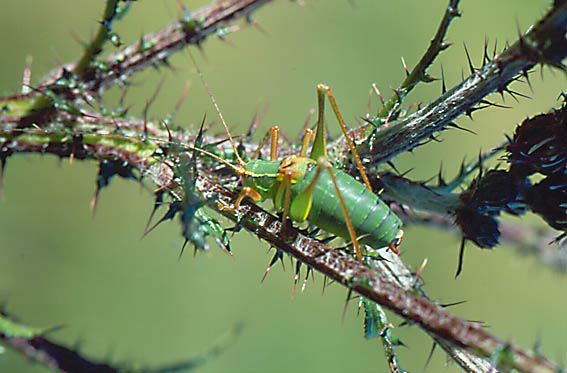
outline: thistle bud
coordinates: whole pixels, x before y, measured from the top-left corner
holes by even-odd
[[[503,170],[490,170],[483,176],[475,180],[471,185],[472,193],[470,206],[476,208],[480,213],[497,214],[515,201],[518,195],[518,180],[508,172]]]
[[[567,176],[564,174],[558,174],[547,177],[537,184],[532,187],[526,195],[526,202],[536,214],[540,215],[550,226],[556,229],[566,231],[567,229]]]
[[[567,106],[563,104],[563,107],[550,113],[538,115],[530,119],[526,119],[522,124],[517,127],[512,140],[507,146],[508,156],[508,161],[512,163],[514,170],[522,173],[527,176],[532,174],[538,172],[544,175],[550,175],[558,173],[566,173],[567,169]]]
[[[481,248],[491,248],[498,244],[500,233],[497,222],[492,216],[483,214],[474,209],[468,208],[464,208],[456,211],[456,222],[460,227],[462,231],[464,239],[472,241]]]

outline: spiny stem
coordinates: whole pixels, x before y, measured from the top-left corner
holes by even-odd
[[[304,263],[347,287],[395,312],[401,316],[417,324],[439,340],[450,346],[458,346],[488,358],[508,345],[477,326],[456,317],[422,295],[413,293],[399,283],[400,272],[391,271],[391,276],[398,277],[398,282],[389,278],[390,273],[377,272],[328,247],[288,226],[282,226],[277,218],[254,205],[245,203],[236,211],[221,211],[225,216]],[[60,112],[50,121],[46,120],[51,132],[39,129],[37,133],[27,132],[18,132],[18,121],[11,117],[0,117],[7,134],[1,137],[0,150],[6,152],[24,152],[51,153],[66,157],[72,156],[92,159],[110,157],[124,160],[143,172],[154,173],[149,167],[156,164],[151,157],[159,139],[152,144],[152,139],[143,136],[137,122],[128,128],[133,133],[129,139],[125,135],[121,140],[118,127],[113,135],[107,136],[109,124],[96,117],[78,118],[66,112]],[[269,0],[234,0],[226,7],[208,8],[212,17],[189,25],[174,25],[172,29],[153,34],[147,39],[156,43],[148,48],[140,48],[139,44],[112,56],[113,68],[91,81],[84,82],[88,88],[99,92],[126,77],[156,61],[160,61],[190,42],[198,42],[221,24],[250,11]],[[557,365],[543,358],[534,357],[512,345],[511,350],[516,358],[514,363],[516,368],[522,371],[553,371],[558,369]],[[513,77],[512,70],[521,71],[529,65],[518,64],[516,59],[524,59],[533,65],[533,55],[525,56],[526,46],[515,51],[519,56],[502,54],[494,65],[494,69],[511,69],[509,76],[500,82],[507,84]],[[197,186],[204,199],[218,198],[227,201],[234,201],[235,194],[218,183],[204,177],[199,177]],[[67,135],[83,135],[82,130],[88,128],[88,134],[79,149],[69,146]],[[386,127],[383,136],[370,146],[368,156],[376,156],[372,149],[379,140],[385,142],[396,136],[395,132],[388,132]],[[466,103],[469,108],[481,99],[474,95]],[[165,185],[158,171],[154,179],[159,186]],[[463,104],[453,115],[461,114],[467,106]],[[406,126],[410,136],[417,129]],[[401,147],[390,154],[396,154],[405,148]],[[553,15],[544,20],[554,22]],[[103,118],[108,122],[115,124],[110,118]],[[74,118],[77,122],[69,121],[65,119]],[[505,72],[497,70],[503,77]],[[440,107],[444,102],[436,102]]]
[[[452,20],[456,17],[461,16],[458,7],[460,0],[450,0],[449,4],[446,9],[444,16],[430,45],[420,60],[406,77],[394,94],[383,106],[378,115],[379,118],[385,119],[387,118],[396,119],[396,117],[390,117],[393,109],[403,101],[403,98],[420,82],[429,82],[433,80],[426,72],[427,68],[432,64],[441,51],[445,50],[449,45],[444,42],[444,39]]]
[[[102,61],[107,67],[86,83],[86,88],[100,94],[118,82],[126,79],[135,73],[155,64],[166,61],[173,54],[183,49],[188,45],[199,45],[204,39],[213,34],[218,30],[238,19],[249,17],[255,10],[272,0],[230,0],[209,5],[192,12],[190,19],[179,21],[155,32],[147,34],[134,43],[117,52],[105,57]],[[55,82],[62,72],[60,68],[52,73],[50,78],[46,83]]]
[[[413,322],[440,340],[488,358],[506,344],[479,327],[452,315],[437,304],[420,295],[408,291],[394,281],[402,281],[406,273],[392,268],[382,271],[373,270],[360,263],[348,255],[329,248],[320,242],[301,233],[288,225],[283,226],[278,218],[251,203],[244,202],[236,211],[221,211],[220,213],[277,248],[291,255],[303,263],[371,300],[391,310],[407,320]],[[126,149],[118,151],[113,150],[112,142],[104,141],[99,146],[91,145],[74,150],[64,142],[56,142],[56,137],[46,134],[51,140],[48,147],[43,146],[46,142],[41,140],[39,133],[32,137],[27,137],[25,141],[11,141],[3,145],[6,150],[22,152],[52,153],[61,156],[68,157],[74,152],[76,158],[104,158],[111,154],[117,155],[137,167],[160,186],[169,184],[171,180],[162,176],[168,172],[159,170],[169,167],[163,164],[150,163],[143,157],[137,156]],[[516,347],[511,347],[516,359],[516,369],[526,372],[538,371],[551,373],[557,366],[544,358],[534,357]],[[236,198],[236,193],[201,175],[197,180],[196,186],[203,200],[217,198],[227,204]],[[143,142],[147,143],[150,139],[146,138]],[[390,259],[382,262],[394,262]],[[33,143],[34,137],[38,143]]]
[[[235,211],[221,211],[222,214],[269,243],[337,282],[342,284],[363,296],[389,309],[407,320],[417,324],[426,331],[453,345],[485,357],[490,357],[507,344],[478,326],[454,316],[437,304],[420,295],[416,295],[405,290],[397,284],[386,279],[382,273],[372,270],[349,256],[329,248],[315,239],[306,236],[295,229],[282,225],[279,219],[253,204],[244,203]],[[522,372],[556,372],[560,369],[557,364],[542,357],[532,355],[515,346],[510,346],[514,356],[514,368]],[[234,200],[236,195],[208,178],[200,177],[197,182],[197,188],[206,199],[217,195],[220,200],[228,202]]]
[[[102,47],[108,38],[110,24],[116,13],[116,6],[120,0],[107,0],[103,19],[100,23],[99,29],[95,38],[86,47],[83,55],[74,67],[73,72],[78,76],[84,73],[98,54],[102,52]],[[41,94],[35,97],[28,113],[31,115],[38,111],[52,108],[53,104],[52,100],[45,95]]]
[[[394,327],[388,321],[384,310],[379,305],[364,298],[360,298],[363,304],[365,315],[365,323],[367,323],[369,317],[375,319],[378,330],[378,336],[377,336],[381,343],[387,360],[389,369],[391,373],[407,373],[401,366],[394,348],[393,336],[391,330]],[[369,338],[368,334],[366,337]]]
[[[106,67],[97,69],[95,74],[85,74],[89,70],[89,64],[97,54],[96,50],[101,47],[105,40],[99,39],[108,32],[103,22],[96,37],[78,62],[66,64],[53,71],[30,93],[23,95],[0,97],[0,102],[6,104],[11,115],[21,112],[27,115],[33,115],[41,110],[52,108],[53,104],[52,100],[42,93],[54,86],[59,80],[71,71],[75,73],[77,81],[77,88],[67,90],[65,99],[69,102],[83,99],[84,92],[89,92],[94,95],[101,95],[104,91],[117,83],[122,82],[137,72],[160,63],[167,63],[167,59],[173,54],[184,49],[188,45],[199,45],[205,39],[223,27],[241,18],[248,18],[257,9],[272,0],[231,0],[206,6],[191,13],[191,19],[176,22],[156,32],[144,35],[139,40],[127,47],[102,59],[100,65]],[[118,0],[108,1],[104,20],[112,11],[111,4]]]
[[[201,366],[225,351],[231,345],[242,330],[242,325],[236,325],[210,346],[194,358],[155,368],[131,370],[112,364],[94,361],[86,357],[75,349],[67,347],[54,341],[46,336],[52,331],[43,329],[33,328],[15,322],[0,312],[0,339],[10,347],[20,352],[30,359],[40,363],[54,370],[69,373],[83,373],[87,372],[106,373],[159,373],[187,371]]]
[[[87,46],[82,56],[74,67],[73,72],[78,75],[81,75],[89,66],[96,56],[102,52],[102,48],[104,44],[108,39],[110,30],[109,29],[110,24],[115,16],[117,5],[120,0],[106,0],[106,4],[102,21],[100,23],[99,28],[95,37]]]
[[[471,75],[460,84],[449,90],[427,106],[408,117],[384,124],[377,128],[373,125],[367,124],[351,131],[351,135],[355,140],[361,158],[373,166],[378,165],[391,159],[395,156],[413,149],[436,133],[451,125],[456,118],[464,113],[471,113],[476,105],[488,95],[497,91],[506,91],[508,84],[517,79],[520,74],[525,74],[538,63],[547,64],[561,68],[561,62],[567,55],[567,40],[565,36],[567,29],[567,2],[555,2],[554,8],[515,43]],[[341,138],[330,146],[329,158],[335,162],[346,158],[348,151],[348,144]]]
[[[397,284],[407,291],[419,294],[428,297],[422,288],[416,289],[416,278],[410,271],[402,261],[400,257],[390,252],[380,253],[381,259],[372,258],[370,265],[385,276],[387,280]],[[491,363],[487,360],[462,348],[456,346],[448,341],[433,333],[428,332],[428,334],[448,355],[453,360],[463,369],[467,372],[474,373],[495,373],[495,369]],[[398,216],[404,216],[400,212]]]

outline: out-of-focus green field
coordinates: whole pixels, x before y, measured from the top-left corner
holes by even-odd
[[[293,270],[286,259],[286,273],[278,265],[261,286],[259,281],[270,258],[267,245],[242,231],[233,238],[234,259],[214,247],[208,255],[187,255],[177,260],[182,241],[179,222],[163,224],[143,240],[139,240],[152,207],[151,184],[145,190],[132,181],[115,180],[101,195],[95,217],[88,207],[95,188],[97,165],[93,162],[59,160],[52,156],[17,156],[8,159],[4,200],[0,201],[0,300],[25,323],[36,326],[66,325],[52,337],[69,346],[79,342],[84,355],[136,367],[155,366],[196,356],[237,323],[244,323],[244,331],[224,353],[198,370],[202,372],[386,372],[387,368],[379,342],[362,339],[362,321],[353,302],[343,324],[340,320],[346,291],[335,284],[322,292],[322,277],[317,274],[304,293],[290,300]],[[309,0],[306,9],[284,0],[276,0],[254,15],[262,29],[246,27],[223,42],[215,38],[205,41],[201,53],[192,49],[234,134],[244,133],[256,108],[270,105],[260,132],[277,123],[288,137],[294,139],[308,112],[316,103],[315,85],[322,82],[331,86],[344,116],[353,126],[366,109],[369,87],[374,81],[387,97],[403,78],[401,55],[411,67],[427,47],[448,0],[421,1]],[[505,246],[482,252],[469,244],[463,275],[454,280],[459,237],[451,233],[408,227],[401,250],[405,262],[416,269],[426,257],[430,261],[424,272],[428,294],[443,303],[467,300],[451,310],[465,319],[482,320],[494,335],[529,348],[539,339],[546,356],[565,362],[565,337],[566,277]],[[0,67],[0,94],[18,92],[26,56],[33,56],[33,84],[59,62],[75,60],[82,50],[71,34],[87,39],[95,33],[104,5],[103,1],[19,0],[0,4]],[[396,160],[401,171],[414,168],[409,177],[425,179],[434,175],[442,162],[446,177],[454,176],[463,157],[471,158],[503,140],[523,118],[551,109],[565,85],[565,75],[546,69],[543,82],[538,71],[532,78],[533,94],[524,83],[515,88],[534,97],[517,103],[507,96],[511,110],[489,109],[474,114],[474,121],[461,117],[457,123],[476,132],[449,131],[441,135],[442,143],[432,143]],[[485,37],[501,46],[517,38],[517,24],[524,30],[543,13],[550,1],[535,0],[462,1],[463,17],[455,21],[447,39],[454,44],[429,71],[439,77],[442,63],[449,88],[469,73],[462,45],[465,41],[475,63],[480,64]],[[151,111],[151,118],[162,118],[173,109],[186,81],[192,80],[192,89],[176,120],[182,126],[199,123],[205,112],[211,121],[217,117],[185,51],[170,59],[175,71],[150,69],[134,76],[127,98],[132,116],[140,114],[162,78],[166,81]],[[175,20],[179,14],[176,0],[156,0],[136,2],[129,15],[115,26],[126,44]],[[416,327],[395,329],[408,348],[397,348],[404,368],[412,372],[422,372],[432,342]],[[0,372],[44,372],[48,369],[30,363],[9,349],[0,356]],[[428,103],[442,91],[439,82],[420,87],[408,99],[407,103]],[[428,368],[428,372],[459,372],[438,350]],[[121,92],[113,88],[104,99],[109,108],[116,105]],[[331,132],[340,132],[329,112]],[[188,4],[193,9],[206,3],[202,1]],[[524,224],[543,224],[533,217]]]

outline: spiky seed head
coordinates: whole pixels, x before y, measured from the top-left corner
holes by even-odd
[[[481,177],[474,180],[469,189],[470,197],[469,206],[474,208],[481,213],[493,214],[497,214],[511,204],[515,202],[518,196],[518,188],[519,180],[512,174],[504,170],[490,170]]]
[[[563,104],[563,107],[548,114],[542,114],[526,120],[518,126],[511,142],[507,147],[508,155],[508,161],[513,164],[513,168],[515,172],[524,173],[526,176],[538,172],[544,175],[551,175],[559,173],[564,174],[567,172],[567,106]]]
[[[500,233],[497,222],[493,216],[482,214],[475,209],[466,207],[455,211],[456,217],[455,221],[457,225],[459,225],[462,231],[464,239],[472,241],[478,246],[485,249],[491,248],[498,244]]]
[[[526,197],[527,203],[533,211],[539,215],[552,227],[559,230],[567,231],[567,176],[563,173],[559,173],[547,177],[537,184],[530,188]]]

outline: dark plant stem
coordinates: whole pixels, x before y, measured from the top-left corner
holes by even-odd
[[[187,18],[154,33],[143,36],[138,42],[101,60],[104,67],[86,73],[108,36],[102,28],[81,60],[61,67],[55,71],[31,93],[0,98],[3,111],[0,117],[0,158],[3,167],[7,158],[14,153],[45,153],[81,159],[123,161],[148,176],[160,187],[165,187],[174,197],[182,195],[173,182],[171,174],[172,165],[166,166],[156,153],[164,154],[167,146],[182,146],[193,142],[194,134],[180,130],[171,131],[163,125],[139,120],[125,120],[90,112],[84,100],[90,97],[100,97],[104,91],[115,84],[119,84],[136,72],[157,64],[167,65],[168,57],[190,44],[197,45],[205,38],[239,17],[246,16],[270,0],[234,0],[211,5],[194,12]],[[346,253],[332,249],[289,225],[282,225],[280,219],[251,203],[246,202],[234,211],[222,210],[221,214],[302,263],[424,329],[466,369],[475,372],[486,371],[486,361],[475,356],[490,358],[508,349],[513,356],[512,367],[523,372],[556,372],[560,369],[555,363],[543,357],[530,354],[497,338],[475,324],[456,317],[415,289],[402,279],[412,277],[397,257],[392,258],[388,263],[401,263],[376,270],[359,263]],[[370,165],[377,165],[400,153],[414,148],[438,131],[451,124],[458,115],[472,113],[475,105],[483,102],[485,96],[495,91],[506,92],[508,84],[527,72],[537,63],[545,63],[561,68],[561,61],[567,53],[567,2],[556,0],[553,9],[537,25],[501,54],[487,59],[480,70],[472,68],[471,76],[433,102],[409,117],[377,126],[366,125],[352,131],[362,158]],[[420,81],[429,80],[425,71],[439,52],[446,48],[443,39],[450,22],[457,14],[458,1],[452,0],[432,45],[401,86],[405,95]],[[64,103],[73,103],[61,110],[50,100],[51,110],[38,113],[30,120],[30,113],[38,108],[37,100],[46,100],[45,96],[70,71],[75,73],[76,84],[64,90]],[[199,176],[195,187],[203,200],[218,199],[231,205],[237,194],[212,178]],[[343,165],[348,153],[345,141],[341,139],[331,146],[330,158]],[[402,97],[398,96],[389,101],[386,111],[390,113]],[[108,7],[116,6],[116,1],[108,1],[106,17],[113,17]],[[14,343],[26,348],[18,339]],[[280,153],[292,152],[289,147]],[[166,161],[176,162],[174,157]],[[209,144],[221,139],[212,139]]]
[[[82,56],[76,64],[73,70],[74,74],[81,75],[86,70],[94,59],[102,52],[102,48],[104,44],[108,39],[109,31],[109,26],[116,13],[116,8],[119,0],[107,0],[102,21],[100,23],[99,28],[95,37],[87,46]]]
[[[472,114],[475,105],[482,103],[485,97],[494,92],[506,93],[510,83],[522,76],[527,79],[527,72],[539,63],[552,65],[563,70],[561,62],[567,55],[567,40],[565,36],[567,29],[567,3],[557,0],[552,10],[516,42],[499,55],[486,59],[483,66],[477,70],[472,67],[471,75],[458,85],[446,92],[422,109],[407,117],[381,125],[377,129],[369,123],[351,131],[351,135],[355,140],[360,157],[369,166],[374,166],[385,162],[402,153],[415,148],[438,132],[451,125],[456,118],[463,114]],[[349,149],[345,140],[341,138],[329,147],[334,150],[328,156],[338,163],[343,164]]]

